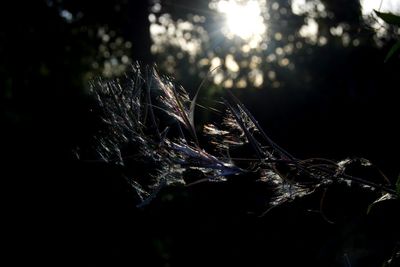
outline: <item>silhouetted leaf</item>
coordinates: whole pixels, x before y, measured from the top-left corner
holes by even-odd
[[[384,60],[385,64],[396,52],[400,50],[400,41],[399,41],[394,45],[392,46],[390,50],[386,56],[385,61]]]
[[[400,16],[392,14],[393,13],[385,13],[374,10],[374,11],[378,17],[385,21],[387,23],[393,25],[400,26]]]

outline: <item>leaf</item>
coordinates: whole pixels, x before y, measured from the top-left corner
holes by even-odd
[[[396,183],[396,191],[399,198],[400,198],[400,173]]]
[[[397,42],[397,43],[393,45],[388,53],[385,58],[384,62],[386,63],[396,52],[400,50],[400,41]]]
[[[387,23],[393,25],[400,26],[400,16],[396,15],[392,13],[386,13],[380,12],[376,10],[374,10],[374,11],[378,17],[385,21]]]

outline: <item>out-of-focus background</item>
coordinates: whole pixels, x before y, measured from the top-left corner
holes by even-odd
[[[277,142],[300,157],[321,156],[340,159],[349,156],[362,156],[370,159],[392,175],[398,175],[397,106],[399,78],[398,71],[398,55],[384,64],[385,55],[398,37],[398,28],[388,25],[374,15],[373,10],[399,12],[399,3],[390,0],[338,1],[221,1],[105,1],[60,1],[28,1],[23,3],[7,1],[2,4],[1,43],[1,117],[6,133],[18,141],[15,145],[45,138],[47,143],[54,142],[54,149],[71,149],[86,132],[82,110],[88,91],[89,81],[97,76],[114,77],[120,75],[137,60],[144,65],[156,63],[163,74],[168,74],[190,91],[196,89],[209,71],[220,65],[220,68],[212,72],[200,96],[200,103],[209,104],[227,89],[235,91]]]
[[[0,94],[1,150],[5,157],[2,179],[13,184],[17,194],[12,194],[11,202],[19,201],[21,194],[29,197],[21,205],[25,220],[18,221],[28,237],[39,224],[41,228],[57,230],[51,220],[44,223],[27,223],[50,213],[40,208],[62,195],[66,197],[63,207],[52,207],[52,211],[74,215],[74,208],[68,207],[68,201],[74,201],[73,192],[78,189],[81,206],[77,209],[84,218],[89,219],[92,212],[96,217],[115,200],[106,200],[99,184],[108,183],[81,166],[71,171],[69,165],[79,147],[90,147],[93,135],[97,131],[96,116],[90,111],[93,101],[89,91],[89,81],[97,77],[114,78],[120,76],[138,61],[143,65],[156,63],[160,72],[171,77],[193,94],[202,81],[206,81],[198,98],[199,105],[212,105],[230,89],[242,100],[274,141],[299,158],[320,157],[338,160],[348,157],[363,157],[372,161],[394,182],[399,173],[399,112],[400,62],[397,54],[384,63],[387,54],[400,35],[399,27],[387,24],[375,15],[373,9],[400,14],[400,2],[395,0],[248,0],[210,0],[194,1],[172,0],[109,1],[39,0],[35,1],[3,1],[0,5]],[[186,233],[181,233],[176,225],[150,225],[148,217],[134,227],[155,231],[148,240],[142,232],[138,236],[159,266],[185,265],[177,259],[181,249],[188,255],[210,258],[220,249],[222,254],[233,255],[227,262],[233,263],[242,250],[249,258],[238,256],[245,266],[261,266],[263,252],[261,244],[270,238],[284,249],[289,249],[305,265],[307,259],[294,251],[302,247],[301,241],[308,237],[288,228],[286,234],[287,244],[277,236],[268,236],[260,221],[243,222],[225,209],[229,204],[208,203],[195,223],[188,214],[184,223],[191,223],[196,227],[182,226]],[[375,266],[371,265],[347,265],[345,254],[360,255],[366,252],[354,250],[363,237],[348,242],[339,256],[327,253],[341,245],[319,240],[306,241],[324,249],[312,252],[321,259],[330,259],[332,266]],[[220,223],[227,223],[230,227],[212,228],[218,233],[222,233],[210,247],[190,244],[194,251],[180,243],[202,238],[199,228],[211,226],[214,219]],[[90,230],[101,218],[86,220],[60,215],[55,220],[67,221],[67,225],[85,225]],[[172,208],[171,215],[147,215],[165,219],[186,208],[185,199],[177,202],[184,207]],[[98,249],[88,249],[88,266],[99,260]],[[87,247],[93,247],[100,233],[88,230]],[[118,250],[114,256],[128,262],[130,251]],[[273,259],[287,255],[275,247]],[[123,195],[117,204],[129,203],[129,196]],[[188,266],[196,266],[197,260],[188,256],[179,259],[193,260]],[[226,229],[237,231],[239,242]],[[242,231],[242,227],[252,227],[256,224],[255,229]],[[318,260],[312,259],[309,264],[316,267]],[[226,245],[233,242],[235,248],[225,249]],[[103,174],[100,165],[95,173]],[[315,229],[307,225],[306,232]],[[47,193],[39,194],[38,187]],[[136,235],[126,233],[134,240]],[[212,209],[209,217],[206,208]],[[291,259],[284,258],[282,265]],[[171,227],[171,232],[161,227]],[[299,238],[289,238],[297,233]],[[30,247],[36,242],[31,239]],[[248,248],[243,242],[251,243]],[[205,243],[214,241],[200,240]]]

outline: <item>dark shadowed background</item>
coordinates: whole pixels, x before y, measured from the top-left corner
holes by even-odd
[[[366,208],[373,199],[362,192],[348,192],[342,188],[333,188],[326,200],[326,214],[335,224],[327,222],[318,212],[321,195],[312,196],[273,210],[264,217],[258,217],[267,207],[256,198],[264,192],[262,188],[247,183],[206,184],[188,188],[179,187],[165,189],[156,200],[143,209],[136,208],[137,200],[122,178],[118,167],[99,162],[95,158],[75,159],[80,150],[94,150],[93,135],[102,128],[89,88],[89,81],[97,77],[114,78],[123,74],[131,64],[156,64],[161,73],[171,76],[193,94],[202,81],[206,81],[198,100],[201,105],[213,105],[228,90],[233,91],[250,110],[273,140],[299,158],[321,157],[339,160],[348,157],[362,157],[371,160],[393,183],[400,173],[399,156],[399,114],[400,60],[397,54],[385,63],[386,54],[399,37],[399,28],[386,24],[372,13],[372,8],[400,13],[400,5],[394,1],[381,1],[279,0],[251,1],[113,0],[107,1],[39,0],[35,1],[3,1],[0,5],[0,101],[2,176],[7,197],[7,231],[11,236],[8,247],[15,249],[12,256],[15,267],[20,260],[52,265],[95,266],[264,266],[380,266],[391,254],[399,239],[396,213],[398,202],[390,202],[366,215]],[[198,116],[200,121],[213,116],[201,110]]]

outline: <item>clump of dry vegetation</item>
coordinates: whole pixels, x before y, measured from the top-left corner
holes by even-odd
[[[324,188],[338,183],[350,186],[357,186],[376,193],[377,201],[397,197],[395,186],[368,160],[361,158],[346,159],[338,162],[322,158],[298,159],[283,149],[273,141],[269,137],[246,107],[228,90],[225,98],[218,102],[217,113],[221,115],[219,123],[207,123],[201,126],[202,130],[200,136],[194,117],[200,86],[192,99],[182,87],[176,85],[170,78],[160,76],[154,68],[141,69],[137,64],[124,76],[114,80],[97,79],[91,83],[92,91],[102,112],[102,118],[106,128],[96,136],[97,154],[102,161],[123,166],[126,170],[126,179],[140,198],[142,206],[150,202],[163,187],[178,184],[195,184],[201,182],[222,182],[235,177],[239,179],[253,179],[258,182],[267,183],[274,193],[271,197],[270,208],[312,193],[318,188]],[[362,168],[376,168],[375,177],[357,177],[347,171],[355,166]]]

